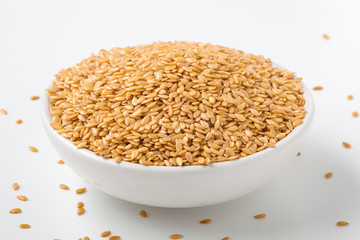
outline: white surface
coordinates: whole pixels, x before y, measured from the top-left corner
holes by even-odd
[[[92,240],[100,239],[99,235],[102,231],[111,230],[125,240],[166,239],[170,233],[183,233],[187,239],[208,240],[229,236],[233,239],[300,239],[357,239],[360,234],[360,123],[360,118],[351,118],[351,111],[360,110],[360,81],[358,72],[360,48],[360,1],[263,1],[183,1],[176,3],[172,1],[123,2],[115,1],[4,1],[0,2],[0,108],[8,109],[8,116],[0,115],[0,238],[8,240],[76,239],[88,235]],[[317,108],[315,122],[307,142],[301,151],[302,155],[288,170],[273,181],[254,193],[227,203],[211,207],[191,209],[166,209],[146,207],[117,200],[90,187],[84,195],[76,195],[73,190],[87,185],[69,169],[56,163],[58,158],[42,130],[40,118],[40,101],[29,101],[31,95],[40,95],[60,69],[74,64],[103,48],[148,43],[157,40],[200,40],[215,43],[270,57],[274,61],[298,73],[309,87],[323,85],[325,90],[314,93]],[[76,203],[80,200],[85,203],[86,215],[76,216]],[[8,210],[20,206],[24,213],[17,215],[9,215]],[[140,208],[149,211],[149,216],[146,220],[137,215]],[[29,197],[29,202],[20,202],[15,198],[19,193]],[[198,221],[205,218],[213,218],[211,225],[199,225]],[[350,221],[350,226],[338,227],[334,224],[340,220]],[[22,188],[17,192],[12,191],[11,184],[18,181]],[[266,219],[256,220],[252,216],[264,212],[268,215]],[[65,191],[58,188],[59,183],[68,184],[72,191]],[[348,141],[353,145],[352,149],[343,149],[341,141]],[[20,223],[32,224],[32,229],[18,229]],[[39,147],[38,154],[28,151],[28,145]],[[335,172],[332,179],[324,179],[323,175],[329,171]],[[19,117],[25,121],[21,126],[14,123]],[[331,38],[328,42],[321,37],[326,32]],[[353,102],[346,99],[348,94],[354,94]]]
[[[176,208],[195,207],[204,207],[229,201],[245,195],[256,190],[277,176],[297,158],[297,154],[309,133],[314,117],[314,105],[310,90],[303,84],[304,96],[306,101],[305,108],[307,112],[302,124],[294,129],[290,134],[276,144],[276,148],[269,148],[255,154],[235,160],[203,166],[168,167],[164,166],[144,166],[123,161],[121,165],[97,155],[86,149],[79,149],[69,140],[60,135],[50,125],[52,121],[49,111],[49,98],[44,93],[41,105],[44,128],[54,148],[69,167],[89,184],[98,189],[124,200],[149,206]]]

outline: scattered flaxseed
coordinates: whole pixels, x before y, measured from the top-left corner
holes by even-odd
[[[351,148],[351,144],[347,143],[348,142],[344,142],[342,143],[344,147],[350,149]]]
[[[20,124],[23,123],[23,120],[19,119],[16,121],[16,124]]]
[[[294,73],[273,66],[271,60],[251,54],[245,54],[241,51],[211,44],[188,42],[157,42],[152,44],[107,50],[101,50],[97,55],[93,55],[73,67],[61,70],[47,92],[50,100],[51,127],[64,137],[69,139],[79,148],[85,148],[105,158],[111,158],[118,162],[124,161],[146,165],[169,166],[207,165],[212,163],[233,160],[250,155],[270,147],[274,147],[277,142],[285,137],[295,128],[301,124],[306,113],[301,78],[296,77]]]
[[[78,208],[77,213],[79,216],[84,214],[85,213],[85,209],[83,207],[79,207],[81,208]]]
[[[329,172],[325,174],[325,178],[328,179],[332,177],[333,175],[333,173],[331,172]]]
[[[140,216],[144,217],[145,219],[147,216],[147,212],[145,210],[141,210],[140,212]]]
[[[23,229],[27,229],[32,227],[28,224],[20,224],[19,227]]]
[[[360,114],[356,111],[355,110],[352,114],[353,117],[358,117],[359,115]]]
[[[23,211],[19,208],[15,208],[13,209],[12,209],[8,212],[12,214],[17,214],[22,212]]]
[[[100,236],[103,237],[107,237],[111,235],[111,231],[105,231],[101,233]]]
[[[183,238],[183,235],[181,234],[173,234],[168,237],[171,239],[179,239]]]
[[[313,89],[313,90],[318,91],[319,90],[323,90],[323,87],[321,86],[315,86]]]
[[[212,220],[210,219],[203,219],[205,220],[201,220],[200,223],[203,224],[207,224],[212,222]]]
[[[254,218],[259,219],[267,217],[266,216],[266,214],[257,214],[259,215],[255,215]]]
[[[298,151],[297,156],[301,156],[301,152],[299,152]]]
[[[32,96],[30,99],[34,101],[35,100],[37,100],[41,97],[37,96]]]
[[[338,226],[345,226],[349,224],[348,222],[344,221],[339,221],[335,224]]]
[[[78,202],[77,204],[77,208],[83,208],[84,204],[83,202]]]
[[[63,164],[66,163],[62,160],[58,160],[57,163],[59,164]]]
[[[60,183],[59,187],[64,190],[69,190],[69,187],[67,185],[61,184]]]
[[[38,152],[38,149],[36,147],[30,146],[29,145],[29,149],[33,152]]]
[[[4,114],[2,115],[7,115],[9,113],[4,109],[0,109],[0,113]]]
[[[25,196],[19,195],[18,194],[17,199],[22,201],[26,201],[29,199]]]
[[[353,96],[352,95],[348,95],[347,98],[349,100],[353,100]]]
[[[330,38],[327,34],[323,34],[323,38],[327,40],[331,39]]]
[[[108,240],[119,240],[122,238],[119,236],[114,236],[116,235],[109,237]]]
[[[15,191],[19,189],[19,184],[16,182],[12,184],[12,187],[14,191]]]
[[[85,192],[86,190],[85,186],[84,188],[75,189],[77,190],[75,191],[77,194],[81,194]]]
[[[227,237],[225,237],[220,240],[229,240],[231,238]]]

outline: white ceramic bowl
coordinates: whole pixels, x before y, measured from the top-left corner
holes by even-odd
[[[58,153],[70,168],[88,183],[102,191],[124,200],[146,205],[162,207],[178,208],[207,206],[231,200],[240,197],[257,189],[266,183],[274,177],[294,160],[309,130],[312,123],[314,112],[313,100],[309,89],[304,86],[304,95],[306,102],[305,108],[307,113],[302,124],[294,129],[290,134],[276,144],[276,148],[269,148],[249,156],[230,161],[212,164],[208,166],[185,166],[181,167],[147,166],[126,162],[116,163],[111,159],[105,159],[86,149],[77,149],[73,143],[59,134],[50,127],[51,120],[49,112],[49,100],[46,94],[42,99],[42,117],[45,129],[50,141]]]

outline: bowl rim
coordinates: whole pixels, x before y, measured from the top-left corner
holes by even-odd
[[[93,152],[87,149],[79,149],[68,139],[59,134],[50,126],[51,120],[49,109],[49,98],[46,92],[43,94],[41,106],[41,113],[44,127],[48,130],[48,134],[50,133],[69,149],[76,151],[83,155],[90,161],[97,161],[104,164],[109,164],[115,167],[133,170],[148,171],[187,172],[200,171],[198,170],[205,171],[222,170],[235,167],[239,165],[247,164],[266,158],[265,156],[276,154],[280,149],[285,148],[288,144],[297,139],[298,136],[303,134],[307,128],[309,128],[313,119],[314,113],[314,101],[310,91],[302,81],[303,89],[303,95],[306,101],[305,106],[306,113],[302,123],[291,131],[287,136],[276,143],[274,148],[268,148],[245,157],[240,157],[236,159],[222,162],[217,162],[206,165],[173,166],[147,166],[140,164],[123,161],[117,164],[112,158],[106,159],[99,155],[97,155]]]

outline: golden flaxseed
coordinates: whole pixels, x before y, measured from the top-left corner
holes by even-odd
[[[323,38],[327,40],[331,39],[330,38],[327,34],[323,34]]]
[[[355,110],[352,114],[353,117],[358,117],[359,115],[360,114],[356,111]]]
[[[57,163],[60,164],[64,164],[66,163],[62,160],[58,160]]]
[[[220,240],[229,240],[231,238],[227,237],[225,237]]]
[[[212,222],[212,220],[210,219],[203,219],[205,220],[201,220],[200,223],[203,224],[208,224]]]
[[[350,149],[351,148],[351,144],[347,143],[348,142],[344,142],[342,143],[345,148]]]
[[[84,203],[82,202],[78,202],[77,204],[77,208],[82,208],[84,205]]]
[[[119,236],[114,236],[116,235],[109,237],[108,240],[119,240],[122,238]]]
[[[32,96],[30,99],[34,101],[35,100],[37,100],[41,97],[37,96]]]
[[[259,219],[267,217],[266,216],[266,214],[257,214],[259,215],[255,215],[254,218]]]
[[[345,226],[349,224],[348,222],[344,221],[339,221],[335,224],[338,226]]]
[[[348,95],[347,98],[349,100],[353,100],[353,96],[352,95]]]
[[[0,113],[4,114],[2,115],[7,115],[9,113],[4,109],[0,109]]]
[[[38,149],[36,147],[30,146],[29,147],[30,151],[34,152],[38,152]]]
[[[78,194],[83,194],[86,190],[85,186],[84,188],[75,189],[77,190],[75,192]]]
[[[323,87],[321,86],[316,86],[312,89],[316,91],[323,90]]]
[[[301,156],[301,152],[299,152],[298,151],[297,156]]]
[[[20,124],[23,123],[23,120],[19,119],[16,121],[16,124]]]
[[[23,229],[27,229],[32,227],[28,224],[20,224],[19,227]]]
[[[16,182],[12,184],[12,187],[14,191],[15,191],[19,189],[19,184]]]
[[[103,237],[107,237],[111,235],[111,231],[105,231],[101,233],[100,236]]]
[[[241,51],[210,44],[187,42],[157,42],[152,44],[125,48],[114,48],[108,51],[102,49],[98,55],[93,55],[75,66],[60,71],[48,92],[52,121],[51,125],[58,133],[72,141],[79,148],[86,148],[105,158],[111,158],[118,162],[124,161],[146,165],[168,166],[207,165],[250,155],[269,147],[275,147],[277,142],[287,136],[293,129],[301,124],[305,114],[305,100],[303,94],[301,79],[296,77],[294,73],[274,67],[269,59],[251,54],[245,54]],[[258,138],[266,139],[261,142]]]
[[[329,172],[325,174],[325,178],[328,179],[332,177],[333,175],[333,173],[331,172]]]
[[[179,239],[183,238],[183,235],[181,234],[173,234],[168,237],[171,239]]]
[[[59,187],[64,190],[69,190],[69,187],[67,185],[61,184],[60,183]]]
[[[85,213],[85,209],[83,207],[79,207],[81,208],[78,208],[77,213],[79,216],[84,214]]]
[[[27,197],[22,195],[18,195],[17,198],[18,200],[22,201],[26,201],[29,199]]]
[[[22,212],[23,211],[19,208],[15,208],[13,209],[12,209],[8,212],[12,214],[17,214]]]
[[[139,212],[140,216],[141,216],[145,218],[147,217],[147,212],[144,210],[142,210]]]

